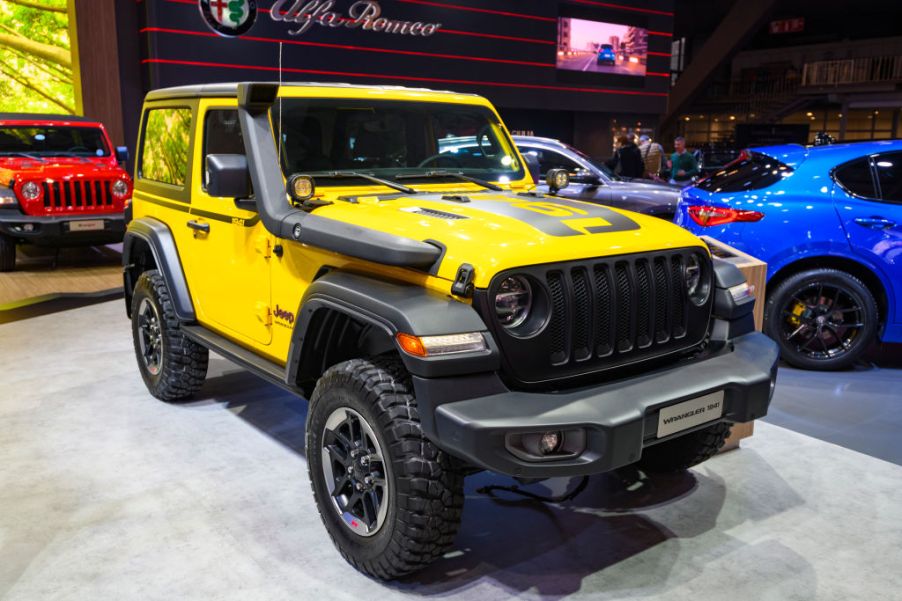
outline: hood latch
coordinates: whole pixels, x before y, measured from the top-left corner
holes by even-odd
[[[475,268],[470,264],[464,263],[459,266],[455,277],[455,281],[451,288],[451,292],[458,296],[469,298],[473,296],[474,290],[473,282],[475,278]]]

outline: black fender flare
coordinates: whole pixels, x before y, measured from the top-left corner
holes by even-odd
[[[360,322],[370,325],[384,333],[392,342],[410,373],[423,377],[436,377],[466,373],[481,373],[500,369],[499,351],[485,323],[472,306],[414,284],[376,279],[358,274],[338,270],[329,272],[314,281],[305,292],[298,310],[287,362],[287,374],[291,380],[296,380],[302,361],[309,327],[316,312],[324,309],[343,313]],[[483,352],[421,358],[411,356],[400,350],[394,339],[397,332],[423,336],[462,333],[466,332],[482,332],[486,340],[487,350]]]
[[[151,251],[155,263],[169,290],[176,315],[181,323],[192,323],[197,321],[187,282],[173,235],[168,226],[160,220],[150,217],[142,217],[131,221],[124,236],[122,256],[124,271],[124,281],[127,310],[129,310],[132,292],[138,276],[133,277],[129,268],[134,265],[132,255],[139,240],[147,244]]]

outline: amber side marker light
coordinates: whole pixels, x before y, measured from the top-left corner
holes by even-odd
[[[414,335],[403,333],[396,334],[396,340],[403,351],[412,356],[423,357],[486,351],[487,347],[483,334],[479,332],[419,337]]]

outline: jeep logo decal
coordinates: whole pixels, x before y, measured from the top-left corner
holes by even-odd
[[[273,313],[274,318],[283,321],[292,326],[295,320],[295,316],[293,312],[287,311],[279,307],[279,305],[277,304]]]

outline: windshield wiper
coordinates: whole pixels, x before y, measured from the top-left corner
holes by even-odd
[[[0,156],[21,156],[32,160],[36,160],[42,162],[46,161],[41,157],[27,153],[23,152],[10,151],[12,152],[0,152]]]
[[[396,176],[396,179],[427,178],[449,177],[476,184],[487,189],[495,191],[504,191],[502,187],[490,182],[458,172],[440,171],[431,171],[421,174],[408,174]]]
[[[314,180],[322,178],[359,178],[376,183],[380,184],[406,194],[417,194],[418,192],[412,188],[391,180],[364,173],[352,171],[336,171],[320,174],[311,174]]]

